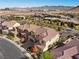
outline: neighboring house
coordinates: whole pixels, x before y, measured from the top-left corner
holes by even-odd
[[[2,26],[6,26],[9,30],[13,30],[12,29],[20,26],[21,25],[17,22],[13,20],[11,21],[4,21],[2,24]]]
[[[17,37],[18,32],[17,31],[17,27],[21,26],[20,25],[19,23],[13,20],[11,21],[4,21],[2,24],[2,25],[4,29],[3,30],[2,28],[2,33],[6,34],[10,34],[10,33],[14,34],[14,37],[17,38],[13,41],[19,41],[19,39]],[[4,27],[5,27],[6,28],[4,28]]]
[[[55,30],[50,28],[44,27],[39,26],[30,24],[30,25],[29,29],[26,24],[24,27],[26,27],[26,28],[29,32],[33,31],[35,36],[36,36],[36,40],[38,40],[37,44],[36,42],[35,45],[40,46],[40,47],[43,51],[44,53],[47,49],[48,50],[49,45],[51,45],[58,40],[60,35],[59,36],[59,32]],[[23,28],[23,27],[22,26],[22,28]]]
[[[79,59],[79,40],[72,40],[72,41],[65,45],[57,48],[56,49],[52,49],[50,50],[52,54],[57,58],[55,59]]]

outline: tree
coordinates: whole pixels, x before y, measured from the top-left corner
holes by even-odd
[[[64,42],[63,44],[64,40],[61,36],[58,41],[54,43],[54,46],[59,47],[64,45]]]
[[[6,36],[8,37],[7,38],[13,41],[15,40],[14,36],[11,36],[10,34]]]
[[[9,8],[5,8],[4,10],[11,10]]]
[[[54,59],[56,58],[52,55],[54,54],[52,54],[48,51],[45,51],[47,52],[41,54],[40,59]]]

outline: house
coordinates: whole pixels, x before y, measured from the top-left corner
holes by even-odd
[[[54,49],[54,48],[50,50],[52,54],[57,58],[55,59],[79,59],[79,40],[73,40],[71,41],[67,44],[65,45]]]
[[[21,26],[20,25],[17,21],[11,20],[13,21],[5,21],[2,23],[3,29],[2,28],[2,33],[7,34],[11,34],[9,33],[13,34],[16,39],[13,41],[18,41],[19,39],[18,40],[17,35],[18,31],[17,33],[17,27]]]
[[[36,40],[39,41],[33,44],[35,45],[42,49],[43,53],[44,52],[47,50],[48,50],[49,45],[51,45],[58,40],[60,35],[59,36],[59,32],[54,29],[49,28],[45,27],[43,27],[35,25],[30,24],[30,27],[29,28],[25,26],[27,26],[28,25],[23,26],[26,27],[26,29],[30,32],[34,32],[35,38],[31,36],[32,37],[28,38],[34,40],[32,41]]]
[[[43,48],[43,52],[47,50],[48,50],[49,46],[56,42],[59,38],[60,35],[59,34],[56,30],[50,28],[44,27],[40,27],[35,30],[36,35],[39,35],[39,41],[41,41],[41,43],[45,43],[41,45],[45,46]]]
[[[17,22],[13,20],[11,21],[4,21],[2,24],[2,26],[6,26],[9,30],[13,30],[12,29],[17,27],[21,25]]]

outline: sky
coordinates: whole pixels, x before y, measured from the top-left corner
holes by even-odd
[[[79,5],[79,0],[0,0],[0,8],[11,7],[32,7],[45,6],[75,6]]]

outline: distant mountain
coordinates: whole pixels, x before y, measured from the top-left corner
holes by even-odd
[[[79,6],[75,6],[77,7],[72,8],[72,10],[77,9],[79,8]]]
[[[72,6],[44,6],[40,7],[33,7],[28,9],[47,9],[52,10],[50,9],[55,10],[65,10],[73,8]]]
[[[68,11],[70,11],[75,13],[79,13],[79,6],[72,8]]]
[[[43,6],[39,7],[33,7],[21,8],[17,7],[11,8],[0,9],[3,10],[16,10],[20,11],[33,10],[45,10],[43,9],[52,10],[69,10],[73,8],[73,6]]]
[[[42,6],[40,7],[34,7],[22,8],[14,7],[16,8],[8,8],[11,10],[25,10],[23,11],[28,10],[41,10],[45,9],[54,10],[68,10],[74,7],[72,6]],[[6,9],[5,7],[4,11]]]

